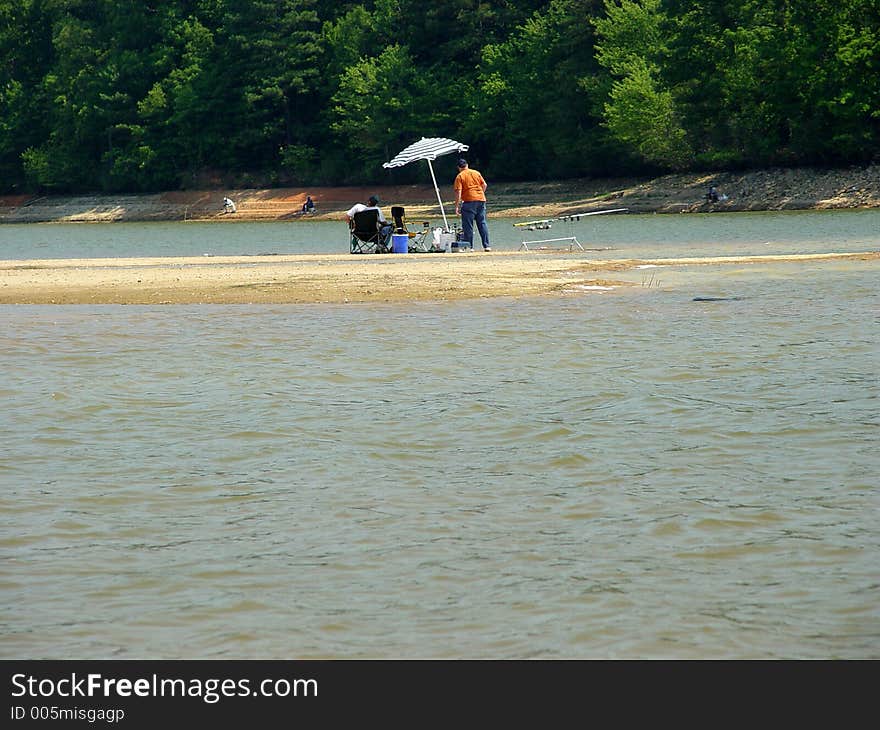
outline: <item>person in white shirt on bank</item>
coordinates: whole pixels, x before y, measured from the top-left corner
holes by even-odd
[[[378,217],[380,224],[380,234],[383,240],[387,240],[392,228],[392,226],[386,219],[379,206],[379,198],[375,195],[371,195],[368,199],[368,204],[358,203],[348,210],[346,214],[350,227],[351,227],[354,215],[359,212],[367,210],[374,209],[378,211]]]

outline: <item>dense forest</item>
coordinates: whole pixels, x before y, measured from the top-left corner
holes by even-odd
[[[880,3],[875,0],[379,0],[0,0],[0,192],[147,191],[193,187],[210,178],[237,187],[423,182],[424,169],[383,170],[382,163],[422,136],[450,137],[470,145],[471,163],[496,180],[532,180],[689,170],[862,163],[880,159]]]

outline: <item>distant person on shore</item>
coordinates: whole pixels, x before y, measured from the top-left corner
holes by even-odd
[[[458,174],[455,179],[454,186],[456,211],[461,217],[464,241],[473,249],[474,229],[475,222],[479,233],[484,251],[491,251],[486,215],[486,194],[487,184],[480,172],[474,169],[470,169],[466,160],[462,158],[458,160]]]
[[[224,213],[236,213],[237,209],[235,203],[228,197],[224,197],[223,201]]]
[[[353,219],[355,214],[362,211],[374,209],[378,211],[378,217],[380,224],[380,234],[383,241],[387,240],[391,232],[392,226],[386,219],[379,206],[379,198],[372,194],[368,199],[368,204],[357,203],[347,211],[346,216],[348,220],[350,229],[353,225]]]
[[[309,195],[304,203],[303,203],[301,212],[304,214],[309,214],[315,212],[315,204],[312,199],[310,195]]]
[[[709,187],[709,189],[705,197],[706,201],[709,203],[715,203],[727,201],[729,198],[729,196],[725,194],[719,194],[715,185]]]

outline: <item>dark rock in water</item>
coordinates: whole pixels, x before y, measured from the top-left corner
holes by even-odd
[[[696,297],[691,301],[700,302],[728,301],[740,301],[744,297],[734,296],[732,297]]]

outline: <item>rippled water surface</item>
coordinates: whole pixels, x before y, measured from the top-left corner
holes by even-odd
[[[515,658],[879,658],[880,652],[878,497],[880,414],[880,300],[877,262],[830,262],[821,264],[694,268],[663,275],[661,285],[549,298],[370,306],[0,306],[2,547],[3,658]]]

